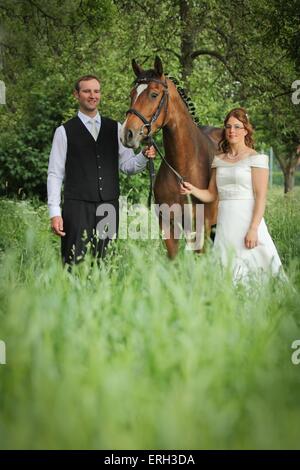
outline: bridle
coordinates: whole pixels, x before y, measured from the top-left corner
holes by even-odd
[[[138,111],[133,107],[126,111],[126,115],[133,114],[137,116],[143,123],[140,130],[139,135],[143,135],[147,140],[149,146],[153,145],[160,156],[164,162],[175,175],[177,178],[179,183],[183,183],[184,179],[169,163],[160,151],[153,137],[152,125],[156,122],[164,106],[165,112],[164,120],[162,124],[156,131],[157,132],[164,127],[166,119],[168,109],[169,95],[167,81],[163,81],[155,78],[140,78],[135,81],[135,87],[141,84],[149,84],[150,82],[154,82],[163,85],[163,94],[156,110],[149,121]],[[149,208],[151,204],[151,198],[155,175],[154,165],[152,159],[149,159],[150,187],[148,202]],[[148,133],[145,135],[144,131],[145,127],[147,129]]]
[[[154,82],[163,85],[163,94],[156,110],[149,121],[138,111],[133,107],[129,109],[126,113],[126,115],[133,114],[137,116],[143,123],[140,130],[139,134],[145,136],[143,137],[148,137],[152,136],[152,126],[157,120],[164,106],[165,108],[165,117],[163,123],[157,131],[158,131],[164,126],[168,108],[168,98],[169,100],[168,86],[166,80],[164,81],[158,79],[152,78],[141,78],[136,80],[135,84],[135,88],[142,84],[149,84],[150,82]],[[147,129],[148,133],[145,135],[144,131],[145,127]]]

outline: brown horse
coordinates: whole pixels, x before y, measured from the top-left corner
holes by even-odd
[[[173,81],[164,75],[162,63],[159,57],[155,58],[154,69],[144,71],[133,59],[132,64],[136,76],[135,85],[131,92],[131,107],[122,128],[121,140],[126,147],[137,148],[144,142],[149,142],[149,138],[162,127],[165,158],[161,164],[155,180],[154,189],[155,202],[160,205],[166,204],[170,207],[177,204],[183,209],[184,204],[187,204],[187,197],[180,194],[180,188],[179,184],[183,179],[202,189],[208,188],[211,172],[211,163],[214,155],[218,152],[217,144],[221,136],[221,129],[196,125],[186,104]],[[172,218],[173,227],[165,241],[169,257],[174,259],[178,250],[178,237],[175,236],[174,217]],[[205,205],[204,213],[206,234],[210,234],[210,228],[216,219],[216,203]],[[197,200],[192,196],[193,217],[195,217]],[[164,222],[160,213],[160,228],[165,231]]]

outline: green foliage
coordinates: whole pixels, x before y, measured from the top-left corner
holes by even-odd
[[[273,279],[263,285],[254,281],[246,287],[233,287],[229,271],[223,273],[210,252],[200,257],[182,250],[174,262],[168,261],[161,241],[132,241],[120,240],[111,247],[110,253],[99,269],[88,262],[82,264],[71,274],[63,270],[59,258],[58,240],[49,231],[46,207],[2,200],[0,204],[0,238],[2,245],[0,280],[0,338],[7,343],[7,364],[0,367],[0,447],[4,449],[97,449],[102,448],[143,449],[164,448],[187,449],[282,449],[299,448],[299,367],[291,363],[291,343],[300,337],[299,302],[300,291],[299,238],[300,215],[297,188],[294,197],[284,197],[281,191],[271,191],[266,218],[290,279],[286,284]]]
[[[300,188],[296,188],[294,192],[289,193],[283,196],[282,193],[282,189],[277,187],[272,189],[269,193],[267,204],[267,212],[266,216],[268,227],[271,233],[275,243],[279,250],[283,261],[286,266],[290,264],[293,260],[300,259],[300,242],[299,231],[296,221],[300,219],[300,204],[299,202]]]
[[[7,121],[4,125],[2,132],[0,160],[0,179],[3,191],[10,193],[18,193],[22,190],[27,194],[38,194],[45,197],[46,193],[46,178],[50,148],[54,130],[57,124],[61,123],[63,119],[63,112],[70,107],[70,101],[66,87],[54,87],[52,80],[48,78],[43,83],[35,82],[28,91],[23,99],[27,112],[25,121],[19,115],[15,122]],[[49,91],[45,94],[45,88],[49,86]],[[61,109],[56,104],[60,103]]]
[[[0,78],[5,81],[7,92],[7,104],[0,118],[1,128],[0,155],[0,187],[2,193],[15,194],[22,190],[26,194],[36,194],[44,198],[46,193],[47,166],[52,139],[55,128],[76,113],[76,104],[72,97],[73,83],[82,74],[94,72],[95,54],[92,44],[99,35],[104,24],[108,34],[114,9],[110,0],[59,2],[51,0],[45,5],[41,0],[34,3],[20,2],[11,9],[11,1],[5,0],[0,13],[0,23],[3,27],[4,47],[3,51],[4,65]]]
[[[71,95],[74,81],[81,75],[91,73],[101,76],[103,95],[100,112],[122,122],[129,104],[128,96],[133,76],[130,63],[135,56],[145,68],[152,67],[155,54],[160,54],[166,71],[181,80],[195,104],[201,123],[220,126],[229,109],[240,104],[247,108],[256,129],[257,145],[273,146],[277,157],[288,163],[295,160],[295,151],[300,139],[300,107],[291,103],[291,84],[299,76],[298,52],[298,0],[288,3],[278,0],[271,5],[268,1],[254,0],[250,3],[243,0],[231,1],[210,0],[204,3],[182,0],[157,2],[145,0],[142,4],[126,0],[119,1],[107,0],[79,0],[18,2],[11,8],[11,0],[2,0],[0,12],[1,60],[0,79],[4,80],[7,90],[7,106],[1,106],[0,124],[1,128],[0,153],[0,190],[6,194],[21,192],[45,196],[47,162],[54,129],[75,113],[76,104]],[[136,176],[137,188],[144,187],[145,177]],[[130,190],[129,184],[124,182],[125,193]]]
[[[283,187],[284,181],[283,173],[279,171],[274,171],[273,174],[273,184],[276,185]],[[295,185],[300,186],[300,173],[298,170],[295,175]]]

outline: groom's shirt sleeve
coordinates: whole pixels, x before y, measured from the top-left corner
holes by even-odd
[[[130,174],[135,174],[142,171],[146,166],[148,159],[144,156],[142,152],[136,155],[132,149],[125,147],[122,143],[120,139],[121,129],[121,125],[122,124],[118,123],[118,133],[119,155],[119,168],[123,173]]]
[[[49,160],[47,184],[48,206],[50,218],[57,216],[61,216],[61,189],[65,174],[65,167],[67,151],[67,139],[64,126],[61,126],[56,129],[53,139]]]

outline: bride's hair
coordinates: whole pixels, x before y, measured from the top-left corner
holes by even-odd
[[[234,117],[240,121],[243,125],[247,132],[247,134],[245,137],[245,143],[249,148],[254,148],[254,140],[252,136],[253,134],[253,128],[249,120],[248,114],[245,109],[240,107],[241,108],[235,108],[230,111],[225,118],[224,122],[224,126],[220,142],[219,143],[219,150],[221,150],[225,153],[229,151],[230,147],[228,142],[226,139],[226,134],[225,127],[230,117]]]

